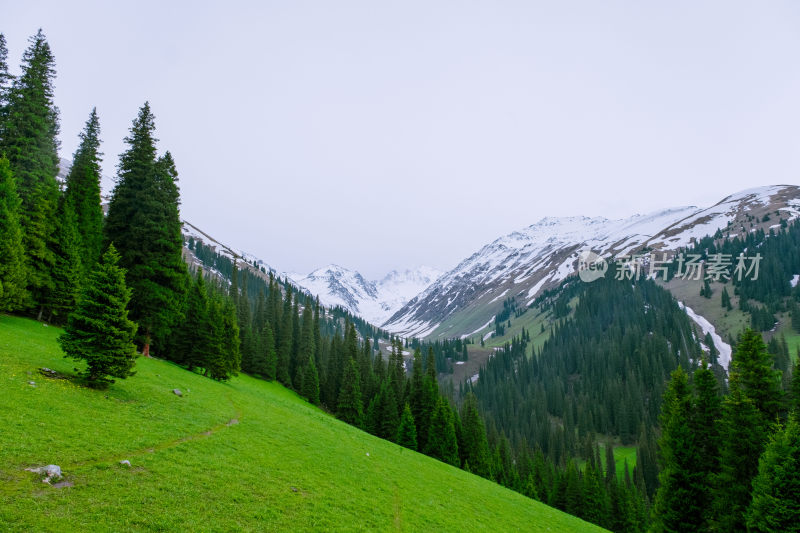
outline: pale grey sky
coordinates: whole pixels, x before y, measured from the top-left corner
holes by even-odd
[[[106,174],[113,175],[127,129],[143,101],[152,102],[161,149],[173,151],[179,171],[185,218],[225,242],[258,255],[280,270],[306,272],[332,262],[377,278],[390,269],[425,264],[446,269],[495,238],[548,216],[579,215],[625,216],[669,206],[710,204],[737,190],[767,184],[800,182],[800,2],[531,2],[344,1],[224,2],[25,2],[1,0],[0,31],[6,35],[15,71],[28,37],[42,26],[55,53],[57,68],[56,103],[61,108],[62,154],[70,158],[90,109],[97,105],[103,130]]]

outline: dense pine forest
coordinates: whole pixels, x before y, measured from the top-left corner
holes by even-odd
[[[100,200],[101,116],[91,109],[66,180],[58,181],[59,113],[52,98],[56,62],[42,30],[30,39],[17,76],[10,75],[5,39],[0,33],[0,312],[30,316],[65,329],[59,341],[66,355],[85,364],[81,383],[102,389],[117,379],[134,379],[137,354],[167,359],[210,379],[225,381],[240,372],[280,383],[350,425],[485,478],[614,531],[797,531],[800,503],[796,499],[800,454],[797,413],[800,400],[800,372],[791,365],[786,343],[776,340],[765,346],[761,334],[777,312],[790,311],[795,321],[800,293],[787,282],[800,268],[800,228],[797,224],[742,239],[721,240],[722,235],[699,241],[697,254],[737,253],[758,249],[765,258],[762,279],[731,284],[756,327],[737,338],[729,374],[718,364],[712,344],[699,336],[670,293],[648,280],[581,282],[569,280],[531,304],[549,316],[550,335],[540,348],[534,348],[526,331],[491,356],[474,382],[439,386],[455,362],[469,359],[468,339],[427,342],[399,339],[338,308],[326,309],[313,297],[255,264],[238,261],[181,232],[178,162],[157,147],[155,115],[146,101],[130,125],[106,216]],[[494,324],[497,333],[528,310],[509,299]],[[617,471],[613,447],[636,445],[636,463]],[[380,342],[392,346],[386,361],[381,354]]]

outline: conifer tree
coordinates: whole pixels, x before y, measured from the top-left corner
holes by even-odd
[[[12,312],[21,310],[26,307],[29,295],[26,289],[26,270],[21,227],[19,221],[19,212],[21,201],[16,190],[16,183],[11,171],[9,162],[4,156],[0,156],[0,312]]]
[[[308,355],[308,360],[303,370],[303,386],[302,395],[310,402],[317,406],[320,402],[320,396],[319,380],[313,353]]]
[[[293,333],[292,322],[292,293],[291,286],[287,284],[285,298],[283,307],[282,320],[280,330],[280,337],[278,349],[277,374],[277,380],[284,385],[288,387],[292,385],[290,373],[290,360],[293,341],[292,337]]]
[[[99,119],[95,107],[92,111],[84,129],[80,134],[80,143],[73,157],[73,164],[66,178],[64,202],[69,204],[75,215],[76,225],[80,230],[78,234],[78,247],[83,279],[102,253],[103,233],[103,216],[100,183],[101,173],[100,164],[102,155],[99,151],[100,141],[99,137],[100,131]]]
[[[703,492],[702,477],[696,470],[698,448],[691,424],[693,411],[692,398],[689,388],[687,374],[679,367],[672,373],[662,406],[661,421],[662,435],[659,441],[661,468],[659,476],[660,485],[656,494],[653,512],[653,524],[652,528],[654,532],[697,531],[701,524],[704,509],[700,508],[700,503]]]
[[[610,486],[616,481],[616,465],[613,450],[613,446],[610,442],[605,445],[605,462],[606,472],[605,479],[606,483]]]
[[[758,470],[758,459],[763,449],[766,432],[764,418],[754,402],[742,389],[739,374],[732,372],[730,378],[730,390],[723,403],[723,415],[720,426],[721,440],[720,463],[720,473],[716,478],[716,485],[714,505],[714,523],[718,531],[745,531],[745,513],[751,501],[751,483]]]
[[[58,225],[54,235],[53,249],[55,260],[51,274],[53,285],[52,289],[47,296],[48,320],[58,324],[64,324],[69,313],[73,311],[79,298],[82,281],[82,271],[79,247],[79,233],[76,220],[71,203],[62,201],[57,219]]]
[[[796,359],[792,369],[792,374],[790,386],[791,408],[800,414],[800,354]]]
[[[261,373],[263,377],[269,380],[273,380],[276,379],[277,366],[277,353],[275,347],[275,341],[272,329],[269,323],[265,323],[261,337],[263,346],[262,350],[265,356],[264,359],[264,366]]]
[[[28,288],[34,305],[39,307],[40,320],[47,296],[52,287],[51,274],[54,258],[51,248],[56,224],[55,220],[59,194],[56,178],[59,163],[57,137],[59,130],[58,111],[53,102],[53,92],[55,72],[54,57],[43,33],[40,29],[29,41],[30,45],[24,53],[21,67],[22,73],[15,81],[8,95],[5,117],[0,139],[0,155],[4,152],[10,163],[22,204],[20,210],[20,222],[23,232],[23,245],[26,256]]]
[[[695,468],[701,489],[698,495],[699,500],[698,504],[704,512],[704,521],[700,529],[709,528],[708,520],[712,517],[710,510],[713,504],[713,484],[715,477],[719,472],[719,421],[721,417],[721,401],[719,396],[717,379],[704,359],[701,366],[693,374],[695,393],[694,412],[691,425],[694,434],[697,447],[697,454]]]
[[[454,466],[459,466],[459,455],[457,442],[451,409],[444,398],[440,396],[432,415],[424,453]]]
[[[397,444],[413,450],[417,450],[417,434],[413,416],[409,405],[407,402],[404,407],[397,433]]]
[[[732,358],[732,371],[739,375],[739,383],[744,394],[750,397],[767,422],[771,422],[775,420],[781,408],[783,394],[781,388],[781,375],[779,371],[774,370],[772,357],[767,351],[760,333],[751,329],[747,329],[737,344]]]
[[[477,399],[472,392],[468,392],[464,400],[461,417],[462,437],[459,441],[459,449],[463,463],[469,463],[472,472],[482,477],[490,478],[492,473],[489,458],[489,450],[484,423],[478,411]]]
[[[186,268],[182,258],[183,242],[178,208],[179,198],[174,161],[168,151],[162,158],[156,158],[154,118],[147,101],[140,110],[125,140],[129,147],[120,157],[117,182],[109,205],[105,228],[106,240],[114,244],[120,250],[121,264],[128,272],[128,283],[132,290],[131,317],[139,323],[144,356],[149,356],[151,341],[162,342],[180,318],[185,286],[183,282]]]
[[[341,385],[341,389],[338,395],[337,416],[344,421],[355,426],[361,426],[363,419],[363,407],[360,388],[360,378],[357,365],[354,359],[350,357],[345,366]]]
[[[378,436],[387,440],[394,441],[397,435],[400,419],[398,414],[397,401],[395,397],[393,386],[385,381],[381,387],[377,409],[379,424]]]
[[[136,324],[129,320],[127,306],[132,292],[125,285],[125,271],[118,266],[119,256],[112,244],[91,273],[87,282],[76,310],[69,317],[66,328],[58,340],[67,357],[87,361],[86,378],[92,386],[102,386],[108,383],[108,376],[119,378],[126,378],[134,374],[132,370],[135,363],[136,353],[133,339],[136,329]]]
[[[13,77],[9,72],[8,59],[8,50],[5,36],[0,32],[0,139],[3,139],[3,125],[6,108],[8,101],[8,95]]]
[[[789,420],[785,428],[777,432],[772,438],[760,459],[758,473],[753,482],[753,498],[746,515],[748,531],[755,533],[780,532],[800,532],[800,428],[796,412]]]
[[[187,366],[189,370],[205,366],[205,362],[209,359],[212,347],[208,301],[208,295],[203,274],[202,268],[198,268],[194,281],[188,290],[185,315],[180,326],[175,333],[175,339],[174,348],[176,352],[175,357],[176,361]]]
[[[727,290],[727,286],[723,286],[721,297],[721,303],[722,307],[729,311],[732,310],[732,305],[731,301],[730,296]]]

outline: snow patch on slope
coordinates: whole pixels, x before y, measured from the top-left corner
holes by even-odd
[[[719,354],[718,358],[721,365],[727,370],[731,361],[732,353],[732,349],[730,345],[724,342],[720,336],[716,332],[715,327],[705,318],[696,313],[682,302],[678,302],[679,306],[683,309],[692,320],[700,326],[703,334],[710,333],[715,346]]]

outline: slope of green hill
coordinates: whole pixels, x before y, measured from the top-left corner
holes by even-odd
[[[138,359],[136,377],[118,382],[105,391],[90,390],[65,379],[46,377],[38,371],[43,366],[72,376],[74,363],[63,358],[55,340],[60,330],[26,319],[0,316],[0,531],[270,531],[394,530],[413,531],[601,531],[596,527],[475,476],[356,430],[315,408],[281,386],[240,375],[229,383],[218,383],[157,359]],[[67,487],[50,486],[25,468],[53,463],[61,466]],[[181,389],[183,398],[173,394],[172,389]]]

